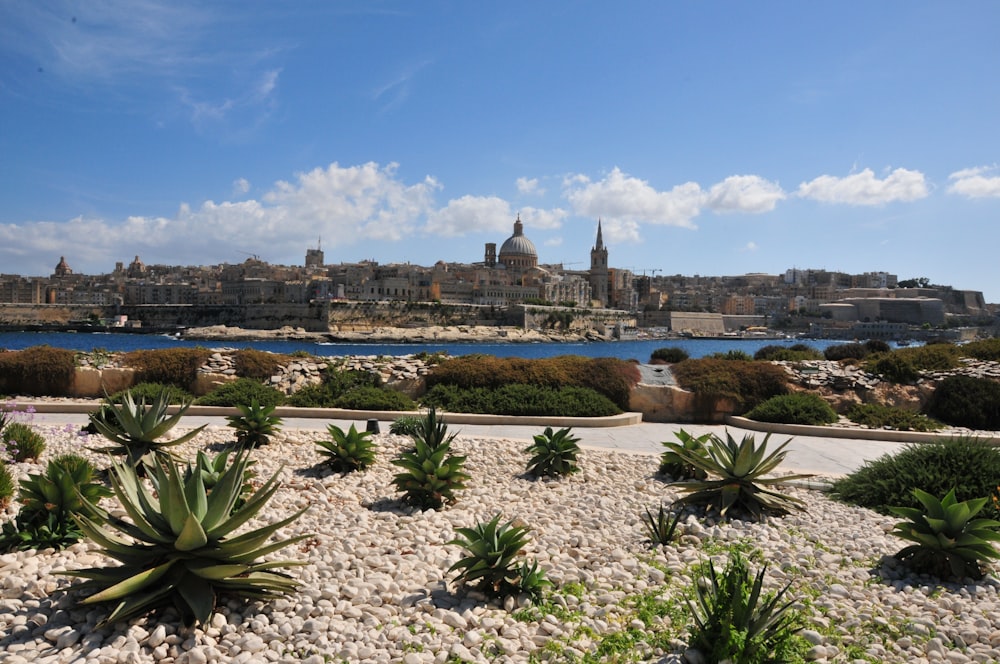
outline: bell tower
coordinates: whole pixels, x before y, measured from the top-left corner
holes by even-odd
[[[593,299],[599,301],[602,307],[608,307],[609,280],[608,251],[603,242],[601,222],[599,219],[595,245],[592,249],[589,274],[589,281],[591,286]]]

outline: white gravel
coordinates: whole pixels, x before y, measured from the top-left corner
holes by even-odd
[[[690,591],[699,563],[710,557],[723,565],[727,548],[734,545],[761,552],[754,565],[768,562],[768,587],[778,588],[789,582],[806,627],[802,634],[812,645],[810,659],[833,662],[1000,662],[1000,607],[996,580],[943,585],[906,575],[884,558],[905,545],[887,533],[895,520],[831,501],[820,493],[790,487],[786,491],[806,501],[807,511],[759,523],[735,522],[717,525],[689,516],[679,542],[651,550],[640,525],[643,511],[678,497],[656,474],[656,457],[584,449],[580,474],[557,480],[526,479],[524,442],[458,437],[455,451],[466,454],[472,479],[457,504],[440,511],[419,512],[401,506],[390,480],[397,469],[388,462],[410,440],[389,434],[378,435],[379,458],[373,469],[345,476],[321,470],[313,442],[322,432],[290,429],[256,452],[262,477],[284,462],[283,483],[262,518],[274,521],[307,504],[311,509],[280,536],[310,533],[314,536],[278,553],[278,557],[308,561],[288,571],[303,582],[298,594],[267,603],[223,602],[209,625],[184,630],[170,613],[160,622],[142,619],[96,630],[105,608],[75,608],[74,581],[55,572],[98,564],[104,558],[97,547],[84,541],[64,551],[32,551],[0,555],[0,662],[11,664],[151,662],[197,664],[216,662],[471,662],[569,661],[586,653],[605,653],[605,661],[678,662],[685,648],[688,613],[682,596]],[[555,585],[542,610],[520,610],[513,598],[499,606],[457,586],[445,570],[462,555],[459,547],[447,544],[457,526],[470,526],[497,513],[523,520],[531,529],[527,555],[537,559]],[[12,465],[17,476],[41,471],[50,457],[69,451],[86,454],[87,441],[65,431],[47,431],[48,448],[41,462]],[[182,455],[232,440],[229,430],[216,425],[180,449]],[[649,597],[661,600],[661,618],[637,610]],[[615,634],[635,637],[613,655]],[[16,502],[7,509],[6,519],[16,514]]]

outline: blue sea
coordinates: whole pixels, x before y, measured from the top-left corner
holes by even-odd
[[[422,352],[444,352],[452,356],[480,353],[501,357],[541,358],[563,355],[633,359],[646,363],[655,349],[667,347],[681,347],[693,358],[736,350],[752,355],[762,347],[770,345],[791,345],[792,341],[769,339],[673,339],[572,343],[413,343],[387,344],[319,343],[308,341],[234,341],[229,342],[179,339],[168,335],[141,334],[43,332],[0,332],[0,349],[17,350],[34,346],[45,345],[79,351],[104,350],[112,352],[178,347],[249,348],[280,353],[303,351],[318,356],[380,355],[399,356]],[[835,340],[801,339],[794,342],[806,344],[821,351],[828,346],[844,342]]]

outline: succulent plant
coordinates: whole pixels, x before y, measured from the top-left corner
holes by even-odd
[[[893,556],[915,571],[931,574],[941,579],[968,577],[979,580],[983,575],[982,562],[1000,558],[992,542],[1000,542],[1000,522],[989,519],[973,519],[987,503],[988,498],[980,498],[957,502],[954,488],[940,500],[928,492],[915,488],[912,495],[923,505],[923,509],[908,507],[891,507],[890,512],[907,520],[895,525],[892,534],[913,543]]]
[[[141,474],[143,465],[150,465],[171,460],[170,448],[191,440],[201,432],[205,425],[200,426],[176,439],[168,441],[160,441],[162,437],[178,423],[191,402],[182,403],[175,415],[168,415],[169,398],[163,392],[147,407],[144,399],[135,401],[129,391],[122,396],[120,404],[106,404],[90,415],[90,423],[97,432],[115,445],[110,447],[92,448],[92,451],[103,452],[126,458],[128,463]]]
[[[0,439],[2,446],[6,451],[7,458],[16,462],[38,459],[44,450],[46,445],[44,436],[25,422],[11,422],[3,430]]]
[[[327,457],[325,463],[337,472],[348,472],[365,469],[375,462],[376,454],[374,442],[371,440],[372,432],[366,431],[358,431],[353,423],[346,433],[336,425],[330,424],[327,428],[330,438],[316,441],[320,455]]]
[[[658,511],[655,515],[646,507],[645,516],[642,523],[652,546],[667,545],[673,540],[682,515],[681,511],[667,511],[661,503]]]
[[[66,571],[62,574],[88,579],[77,588],[94,592],[80,601],[81,605],[111,604],[113,608],[98,626],[131,619],[162,608],[175,607],[186,625],[208,622],[221,594],[264,600],[293,592],[298,584],[295,579],[274,569],[303,563],[292,561],[260,561],[263,557],[310,536],[305,534],[268,544],[268,540],[280,529],[294,522],[307,508],[275,522],[234,536],[233,532],[256,516],[279,487],[279,470],[247,499],[243,507],[233,510],[243,485],[248,460],[243,452],[237,455],[210,492],[206,489],[200,473],[184,468],[172,460],[149,467],[149,484],[140,479],[133,467],[115,462],[110,473],[113,490],[128,519],[103,512],[96,517],[75,516],[81,530],[121,565]]]
[[[725,519],[732,512],[746,513],[751,519],[758,519],[766,512],[784,514],[793,509],[803,509],[803,503],[798,499],[764,488],[785,481],[810,477],[807,473],[777,477],[764,477],[782,462],[787,452],[783,451],[789,440],[782,444],[772,454],[767,454],[768,433],[758,447],[752,434],[746,434],[739,444],[727,431],[725,441],[713,434],[705,446],[708,455],[702,456],[694,451],[678,448],[673,451],[682,461],[704,471],[707,479],[677,482],[672,485],[687,493],[676,502],[680,505],[690,504],[707,506]]]
[[[5,462],[0,458],[0,509],[6,508],[10,503],[14,495],[15,485],[13,475]]]
[[[661,443],[666,449],[660,456],[659,473],[680,480],[694,479],[703,480],[707,477],[707,472],[702,468],[696,466],[684,460],[677,452],[684,451],[702,458],[707,457],[706,445],[713,434],[707,433],[696,437],[682,429],[674,434],[678,442],[665,441]]]
[[[444,421],[439,419],[435,408],[430,408],[423,419],[418,419],[415,432],[413,435],[414,439],[423,441],[427,446],[433,449],[443,444],[450,445],[457,436],[457,432],[449,435],[447,426]]]
[[[462,546],[468,554],[452,565],[447,572],[459,572],[457,579],[462,584],[475,587],[491,597],[500,598],[512,595],[526,594],[532,597],[538,597],[544,587],[550,585],[536,561],[516,563],[529,539],[525,536],[529,529],[513,520],[500,524],[501,515],[497,514],[490,521],[479,523],[472,528],[460,527],[455,530],[461,536],[447,543]]]
[[[463,489],[470,476],[462,470],[467,457],[452,455],[449,442],[443,442],[433,449],[421,438],[417,437],[414,450],[403,452],[390,463],[402,468],[403,472],[396,474],[392,483],[404,494],[402,499],[406,503],[422,509],[439,509],[446,504],[453,504],[456,500],[455,491]]]
[[[187,483],[192,473],[200,473],[206,491],[211,492],[225,473],[230,460],[231,451],[224,451],[211,458],[203,451],[199,450],[197,454],[195,464],[185,468],[183,481]],[[252,470],[252,466],[256,465],[257,461],[247,458],[240,494],[233,506],[234,511],[238,509],[245,503],[246,496],[254,490],[250,482],[256,473]]]
[[[578,471],[579,438],[573,437],[570,428],[564,428],[554,433],[551,427],[547,427],[543,433],[533,436],[534,443],[524,451],[533,455],[527,465],[528,472],[536,476],[558,476],[567,475]]]
[[[236,438],[238,445],[244,448],[254,448],[258,446],[267,444],[280,430],[283,420],[273,414],[276,409],[275,405],[262,405],[254,398],[249,405],[243,404],[236,404],[241,414],[227,417],[230,427],[236,431]]]
[[[795,600],[783,601],[789,585],[774,593],[766,593],[762,591],[767,566],[763,566],[753,578],[745,560],[739,552],[733,552],[725,569],[720,575],[710,560],[707,564],[707,578],[696,585],[695,601],[688,601],[694,623],[691,629],[690,645],[697,649],[706,662],[737,662],[751,664],[773,662],[802,661],[800,657],[792,657],[795,646],[794,636],[801,628],[789,610]]]
[[[96,471],[90,462],[84,458],[76,455],[63,455],[49,461],[44,475],[32,474],[20,482],[19,500],[21,507],[19,514],[23,514],[31,520],[42,519],[49,514],[55,515],[59,521],[70,521],[71,514],[92,515],[99,500],[112,495],[111,491],[101,483],[93,482]]]

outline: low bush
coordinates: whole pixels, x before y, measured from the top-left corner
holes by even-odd
[[[362,386],[350,390],[341,395],[334,401],[335,407],[343,409],[377,411],[411,411],[416,409],[416,404],[409,396],[397,391],[382,387]]]
[[[464,389],[449,385],[436,385],[422,399],[423,405],[453,412],[494,414],[499,415],[541,415],[571,417],[596,417],[613,415],[622,412],[612,401],[591,389],[576,387],[554,388],[520,384],[511,384],[496,389],[482,388]]]
[[[262,406],[278,406],[283,404],[285,400],[285,395],[277,389],[251,378],[239,378],[234,381],[228,382],[218,387],[195,401],[196,405],[230,407],[236,407],[240,405],[248,405],[255,401]]]
[[[658,364],[667,363],[671,364],[683,361],[690,357],[687,351],[678,347],[666,347],[654,350],[651,354],[650,360],[651,364]]]
[[[778,395],[787,393],[787,375],[781,367],[770,363],[703,358],[686,360],[673,366],[672,371],[679,386],[704,398],[730,398],[736,403],[735,413],[739,414],[747,411],[769,398]]]
[[[0,353],[0,393],[29,395],[34,396],[63,396],[69,394],[72,385],[76,363],[76,355],[74,351],[46,346],[36,346],[18,351],[11,351]]]
[[[967,343],[958,347],[958,351],[962,356],[987,361],[1000,361],[1000,338],[994,338],[979,340]]]
[[[850,359],[858,360],[862,360],[875,353],[887,353],[891,350],[888,344],[882,340],[872,339],[862,343],[851,343],[831,345],[826,348],[823,353],[825,359],[832,361],[838,361]]]
[[[823,398],[816,394],[807,392],[799,392],[772,397],[761,403],[747,413],[746,417],[753,420],[764,422],[790,424],[813,425],[819,426],[834,423],[839,418],[832,408]]]
[[[858,470],[834,482],[833,495],[843,501],[888,514],[889,508],[898,506],[920,508],[921,504],[913,495],[912,489],[917,488],[936,496],[943,496],[954,487],[958,500],[967,500],[996,494],[1000,471],[1000,449],[973,438],[943,438],[933,443],[908,445],[903,451],[867,462]],[[996,503],[992,502],[986,506],[986,516],[996,519],[1000,514]]]
[[[956,375],[947,377],[939,383],[927,404],[926,409],[927,414],[949,425],[979,430],[1000,430],[1000,383],[989,379]]]
[[[186,389],[193,383],[197,376],[197,371],[211,357],[211,351],[199,347],[191,348],[176,348],[132,351],[125,354],[122,359],[123,365],[135,369],[137,378],[142,382],[153,382],[173,385]]]
[[[874,429],[889,429],[903,431],[913,431],[924,432],[937,430],[943,427],[942,423],[924,415],[901,408],[874,403],[867,404],[854,404],[846,411],[846,417],[854,423]]]
[[[467,355],[450,359],[434,367],[427,377],[428,388],[444,385],[467,389],[480,388],[499,388],[512,384],[521,384],[547,388],[576,387],[589,388],[605,396],[623,410],[627,409],[631,390],[641,377],[635,363],[615,358],[588,358],[570,355],[537,359],[513,358],[499,358],[488,355]]]
[[[707,358],[716,360],[749,362],[755,359],[751,355],[742,350],[737,349],[733,349],[725,352],[718,352],[708,355]]]
[[[287,356],[249,348],[236,351],[233,355],[234,370],[237,376],[264,381],[275,375],[283,364],[290,362],[291,358]]]
[[[1,437],[5,460],[10,460],[16,462],[21,462],[38,459],[46,447],[44,436],[26,423],[20,422],[15,422],[7,425],[3,430]]]
[[[342,371],[331,368],[324,372],[322,382],[317,385],[306,386],[288,397],[286,402],[289,406],[311,408],[326,408],[339,407],[335,404],[339,398],[350,390],[361,387],[380,387],[382,382],[379,375],[371,372],[363,371]]]
[[[148,404],[162,395],[171,404],[179,404],[191,402],[194,398],[187,390],[173,385],[151,382],[144,382],[135,385],[127,390],[120,391],[108,397],[107,401],[116,404],[121,404],[126,393],[130,393],[135,400],[144,399]]]
[[[806,344],[797,343],[789,346],[775,345],[770,345],[762,347],[754,354],[753,359],[760,361],[780,361],[795,362],[811,360],[819,360],[824,359],[824,355],[814,348]]]
[[[876,355],[867,361],[864,368],[870,373],[879,375],[882,379],[895,384],[911,384],[920,378],[920,372],[912,361],[894,353]]]

